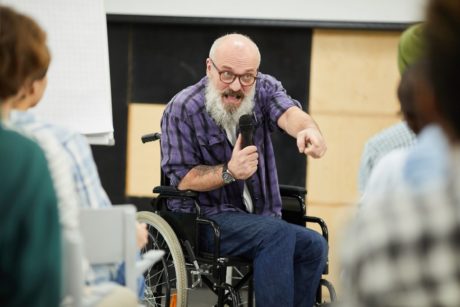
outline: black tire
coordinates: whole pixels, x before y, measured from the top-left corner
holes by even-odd
[[[328,280],[324,279],[321,279],[320,282],[319,287],[324,288],[326,288],[328,293],[329,293],[329,300],[327,301],[322,301],[316,304],[316,306],[322,306],[326,307],[331,305],[329,304],[337,300],[337,297],[335,289],[332,284]],[[322,289],[321,291],[323,298],[325,293]]]

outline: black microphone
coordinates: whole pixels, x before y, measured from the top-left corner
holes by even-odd
[[[253,145],[253,141],[254,127],[255,129],[253,120],[252,115],[246,114],[247,115],[242,115],[239,119],[239,127],[242,138],[241,148],[245,148],[246,146]]]
[[[240,132],[242,139],[241,145],[241,149],[254,144],[253,140],[253,136],[255,127],[252,115],[246,114],[247,115],[242,115],[239,119],[239,126]],[[253,183],[250,178],[249,178],[245,180],[245,181],[247,188],[248,188],[251,199],[255,196]],[[254,202],[253,200],[253,204],[254,206]],[[254,210],[257,208],[253,208]]]

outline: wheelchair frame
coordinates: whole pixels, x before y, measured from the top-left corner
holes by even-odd
[[[147,224],[149,229],[149,242],[146,249],[165,249],[165,255],[162,261],[152,267],[146,274],[145,304],[149,306],[187,306],[188,298],[189,274],[192,278],[192,289],[203,282],[217,297],[217,307],[230,306],[242,306],[243,302],[239,292],[247,283],[247,307],[253,307],[252,261],[238,257],[229,257],[220,255],[220,228],[214,221],[201,216],[196,191],[181,191],[168,185],[169,180],[161,171],[161,186],[154,187],[153,192],[159,195],[152,200],[153,212],[138,212],[138,221]],[[307,221],[318,224],[321,228],[323,237],[328,241],[328,230],[326,224],[322,219],[305,215],[306,210],[305,201],[306,190],[299,187],[280,185],[280,189],[283,201],[291,200],[291,205],[288,209],[283,206],[283,219],[291,223],[306,226]],[[206,253],[199,250],[198,243],[199,225],[210,225],[214,232],[214,253]],[[163,202],[171,198],[192,200],[195,205],[195,213],[181,213],[168,211]],[[247,267],[247,272],[235,285],[227,283],[227,267],[235,267],[242,266]],[[316,298],[316,306],[320,306],[322,302],[323,286],[328,290],[330,300],[334,301],[336,297],[335,290],[331,283],[324,279],[321,279]],[[143,144],[161,139],[161,133],[154,133],[142,136]],[[325,270],[323,274],[328,274],[328,261]]]

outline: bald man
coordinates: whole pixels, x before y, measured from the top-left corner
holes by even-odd
[[[256,302],[260,306],[313,306],[315,293],[326,262],[327,244],[321,235],[304,227],[289,224],[281,219],[281,202],[274,153],[270,135],[277,127],[296,139],[299,153],[316,158],[322,157],[326,150],[326,144],[318,127],[311,117],[301,109],[299,102],[288,96],[281,83],[271,76],[259,72],[261,57],[258,47],[249,37],[239,34],[230,34],[218,38],[211,47],[206,63],[206,76],[197,83],[178,93],[168,104],[162,117],[162,167],[172,184],[182,190],[191,189],[199,192],[199,201],[203,215],[213,220],[220,226],[221,234],[220,253],[231,256],[242,256],[253,260]],[[247,113],[251,116],[255,126],[252,145],[243,147],[238,125],[239,118]],[[169,208],[176,211],[189,212],[195,208],[191,202],[175,199],[168,204]],[[201,244],[204,249],[213,252],[213,235],[209,229],[201,233]]]

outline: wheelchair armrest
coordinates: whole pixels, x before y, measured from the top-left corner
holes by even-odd
[[[329,240],[328,229],[326,224],[324,220],[320,218],[312,216],[304,216],[303,219],[305,222],[309,222],[318,224],[321,228],[322,235],[328,244],[329,244]],[[323,274],[328,274],[329,272],[329,260],[327,260],[324,270]]]
[[[178,190],[176,187],[172,186],[157,186],[153,189],[153,193],[155,193],[159,194],[163,197],[168,198],[172,198],[191,199],[196,199],[198,195],[198,193],[194,191],[190,190]]]
[[[301,196],[303,197],[307,192],[305,188],[299,186],[285,185],[279,185],[280,191],[281,196],[292,196],[294,197]]]
[[[157,186],[153,188],[153,193],[159,194],[155,201],[151,203],[158,206],[160,200],[165,199],[173,199],[192,200],[198,215],[201,215],[201,210],[199,205],[197,202],[198,197],[198,193],[194,191],[190,190],[179,190],[174,186]]]
[[[305,197],[305,196],[307,192],[305,188],[304,187],[288,185],[279,185],[280,193],[281,197],[287,199],[295,199],[298,206],[295,210],[299,212],[299,214],[304,215],[306,214]],[[283,199],[283,210],[287,208],[286,205],[285,201]]]
[[[321,228],[322,235],[328,243],[328,237],[329,237],[328,233],[328,229],[326,224],[324,220],[320,218],[312,216],[304,216],[303,219],[305,222],[309,222],[318,224]]]

